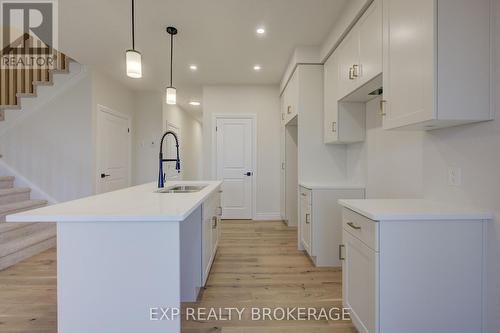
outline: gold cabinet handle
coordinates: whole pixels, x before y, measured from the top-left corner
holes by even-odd
[[[341,261],[345,260],[345,257],[342,256],[342,248],[346,247],[342,244],[339,244],[338,255],[339,260]]]
[[[218,217],[214,216],[212,218],[212,229],[216,229],[217,227],[217,218]]]
[[[348,222],[347,225],[356,230],[360,230],[361,228],[360,226],[356,226],[354,223],[350,222]]]
[[[354,70],[351,66],[349,69],[349,79],[352,80],[354,79]]]
[[[355,64],[352,68],[353,68],[353,78],[357,78],[359,75],[359,65]]]
[[[332,132],[336,133],[335,132],[337,131],[336,126],[336,122],[332,122]]]
[[[306,224],[308,224],[310,223],[310,214],[308,213],[307,212],[305,216],[306,218],[306,222],[305,220]]]
[[[288,106],[287,109],[287,114],[291,114],[292,111],[290,110],[292,109],[291,106]]]
[[[385,108],[385,104],[387,101],[383,99],[381,99],[379,103],[379,114],[380,116],[384,116],[386,115]]]

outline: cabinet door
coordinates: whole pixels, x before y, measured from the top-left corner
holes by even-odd
[[[344,254],[344,259],[342,267],[343,280],[343,301],[344,307],[350,308],[352,321],[354,325],[360,333],[375,333],[378,331],[376,321],[376,300],[377,268],[378,254],[348,232],[343,231]]]
[[[283,92],[280,99],[280,103],[281,107],[280,112],[280,116],[281,126],[285,126],[286,104],[285,97],[285,91],[283,91]]]
[[[304,248],[312,257],[311,238],[311,228],[312,228],[311,224],[312,220],[311,211],[311,207],[309,203],[305,197],[301,196],[300,202],[301,206],[300,214],[301,232],[301,240]]]
[[[338,139],[338,106],[339,82],[338,84],[339,76],[339,66],[337,54],[335,51],[324,64],[324,143],[335,143]]]
[[[359,41],[359,75],[356,86],[360,86],[369,81],[382,72],[382,7],[381,0],[375,0],[370,6],[360,19],[358,23]]]
[[[297,67],[292,76],[285,89],[285,124],[289,122],[293,117],[298,114],[299,96],[299,78],[298,80],[299,72],[299,67]]]
[[[434,95],[435,50],[434,46],[435,40],[434,24],[435,12],[435,0],[383,0],[383,80],[385,105],[383,127],[387,129],[425,121],[435,118]]]
[[[202,265],[203,281],[203,285],[204,285],[208,277],[210,270],[210,266],[212,254],[212,230],[211,219],[210,215],[203,218],[202,227]]]
[[[212,230],[211,241],[212,239],[211,246],[211,252],[212,256],[216,256],[215,255],[217,248],[219,237],[219,223],[220,221],[218,216],[213,216],[211,222]]]
[[[356,84],[356,79],[355,75],[359,73],[359,67],[357,69],[353,66],[359,66],[359,37],[356,25],[348,34],[341,43],[335,52],[338,52],[339,72],[339,97],[342,98],[355,90]]]

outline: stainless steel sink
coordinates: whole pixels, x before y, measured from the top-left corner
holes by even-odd
[[[169,187],[165,188],[159,189],[156,191],[159,193],[192,193],[197,192],[205,188],[208,185],[178,185]]]

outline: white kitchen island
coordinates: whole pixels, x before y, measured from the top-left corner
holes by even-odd
[[[167,182],[166,188],[176,185],[207,185],[202,190],[192,193],[158,193],[154,183],[146,184],[8,216],[7,222],[57,222],[57,269],[58,333],[99,333],[180,332],[180,315],[174,316],[182,301],[194,301],[206,278],[206,265],[212,263],[213,253],[205,254],[206,242],[210,242],[215,253],[216,242],[206,239],[205,220],[209,223],[210,229],[217,227],[220,211],[220,181],[184,182]]]

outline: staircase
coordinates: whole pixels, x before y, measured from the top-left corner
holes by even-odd
[[[4,176],[0,178],[0,270],[7,268],[22,260],[52,247],[56,246],[56,228],[55,223],[9,223],[5,222],[5,216],[24,211],[42,207],[47,205],[47,201],[41,200],[30,200],[30,194],[31,190],[28,188],[14,188],[14,177]]]
[[[21,109],[21,99],[37,97],[37,86],[44,85],[53,85],[53,73],[69,73],[69,59],[65,54],[53,49],[51,54],[55,59],[53,68],[40,66],[35,68],[7,69],[0,69],[0,122],[5,119],[5,110],[10,109]]]

